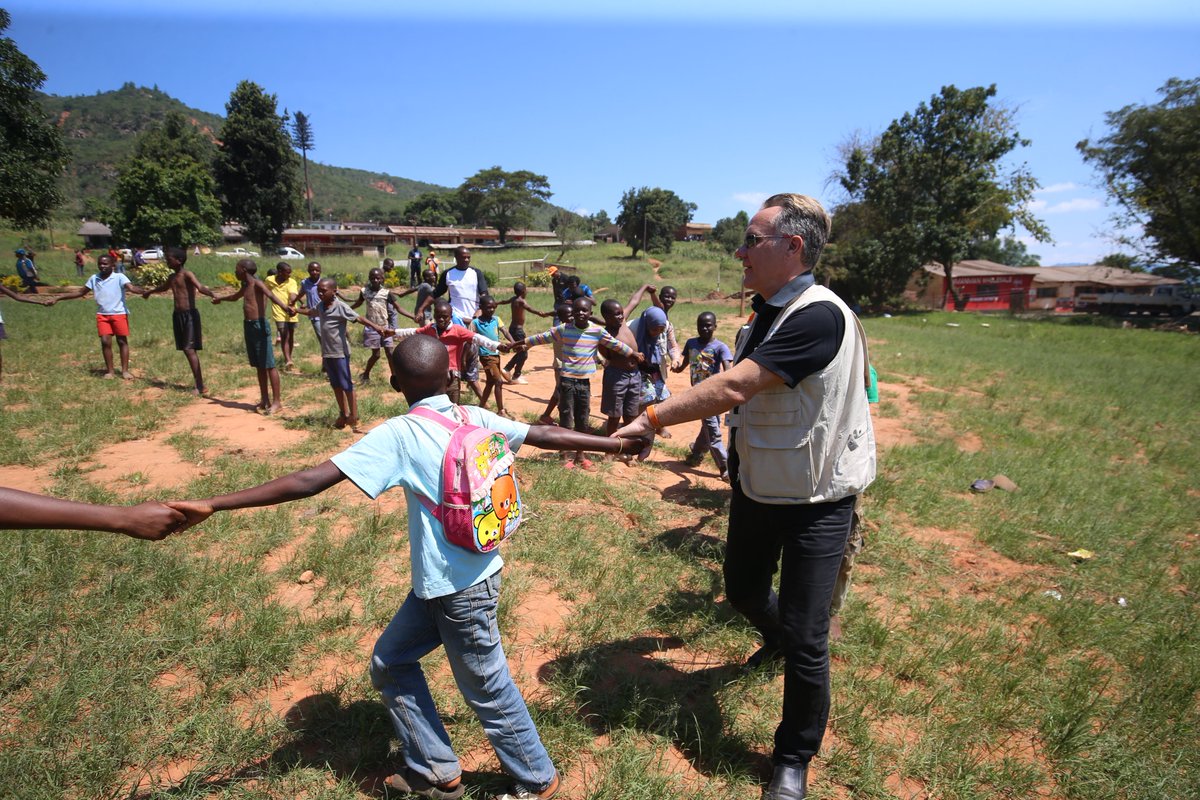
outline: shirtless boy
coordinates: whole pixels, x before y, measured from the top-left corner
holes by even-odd
[[[256,368],[260,390],[260,402],[256,409],[266,414],[273,414],[281,410],[279,373],[275,362],[270,321],[267,317],[267,302],[285,309],[289,314],[295,313],[293,309],[279,301],[264,282],[256,277],[257,265],[252,259],[242,259],[237,262],[235,275],[241,283],[239,290],[232,295],[212,298],[214,304],[243,299],[244,335],[249,363]]]
[[[172,274],[162,286],[147,291],[142,297],[147,298],[152,294],[171,290],[174,302],[173,325],[176,349],[183,352],[191,369],[194,380],[194,394],[202,395],[207,392],[197,351],[202,350],[202,336],[200,315],[195,302],[196,292],[215,298],[213,291],[201,284],[193,273],[185,268],[187,256],[186,250],[180,247],[168,247],[165,254],[167,265],[173,270]]]
[[[554,316],[553,312],[542,312],[530,306],[526,299],[527,287],[523,282],[516,282],[513,287],[514,297],[496,303],[501,304],[509,304],[512,310],[509,331],[510,336],[513,341],[524,339],[526,335],[524,329],[527,311],[543,318],[550,318]],[[508,383],[525,385],[529,382],[521,376],[522,369],[528,358],[528,353],[524,350],[518,350],[504,368],[503,372]]]

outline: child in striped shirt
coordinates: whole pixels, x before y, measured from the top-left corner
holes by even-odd
[[[560,426],[587,433],[590,402],[590,379],[596,368],[596,353],[602,342],[610,351],[640,359],[639,353],[607,332],[604,328],[591,322],[592,301],[584,296],[573,300],[571,323],[557,326],[546,332],[526,338],[517,344],[526,347],[553,342],[561,345],[562,361],[558,390],[559,402]],[[592,463],[579,450],[573,461],[569,456],[564,466],[568,469],[574,468],[576,460],[583,469],[592,469]]]

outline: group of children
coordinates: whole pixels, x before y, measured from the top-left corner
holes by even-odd
[[[321,349],[322,369],[333,391],[339,414],[333,426],[360,432],[347,325],[363,324],[362,346],[370,351],[357,383],[369,383],[382,351],[390,352],[400,338],[418,333],[435,337],[447,347],[449,362],[446,392],[456,404],[461,398],[460,382],[465,379],[482,406],[495,399],[497,414],[512,418],[504,406],[504,385],[528,383],[523,374],[530,347],[548,343],[554,346],[555,387],[539,422],[554,425],[552,414],[557,408],[559,426],[585,432],[589,430],[592,376],[602,364],[600,409],[610,433],[633,420],[646,406],[667,398],[666,373],[689,370],[692,385],[731,366],[730,348],[715,338],[716,316],[706,311],[697,319],[697,335],[680,347],[668,316],[678,297],[675,288],[644,285],[624,305],[612,298],[600,303],[600,319],[594,316],[592,289],[578,277],[551,267],[555,310],[543,312],[530,305],[526,284],[517,282],[509,299],[480,296],[477,316],[463,320],[441,299],[433,303],[437,274],[426,268],[419,284],[400,290],[384,287],[388,264],[369,270],[367,283],[350,303],[342,297],[316,260],[307,264],[307,279],[297,282],[287,261],[282,261],[262,280],[252,259],[237,262],[238,291],[219,297],[186,268],[187,250],[173,246],[164,253],[172,275],[159,288],[141,288],[117,271],[108,253],[98,257],[98,272],[76,291],[44,297],[5,291],[13,299],[49,305],[94,294],[97,304],[97,326],[107,377],[115,377],[113,343],[115,338],[122,377],[130,378],[126,295],[172,292],[174,341],[189,363],[197,395],[207,394],[198,352],[202,349],[201,321],[195,295],[204,294],[215,304],[242,300],[244,337],[249,364],[256,370],[260,391],[258,410],[268,415],[281,410],[281,383],[273,346],[278,343],[286,369],[294,369],[295,332],[300,315],[308,316]],[[710,452],[722,477],[727,477],[727,459],[721,439],[719,418],[705,419],[691,452],[692,464]],[[556,324],[539,334],[527,335],[528,314],[554,319]],[[591,469],[594,464],[580,452],[566,458],[564,467]],[[496,312],[501,304],[511,307],[511,321],[506,328]],[[413,293],[417,295],[413,313],[402,308],[398,300]],[[647,294],[653,305],[635,319],[630,317]],[[418,327],[398,329],[400,316],[413,321]],[[508,363],[501,367],[501,353],[514,353]],[[649,444],[637,457],[644,460],[650,452]],[[0,316],[0,339],[5,336]]]

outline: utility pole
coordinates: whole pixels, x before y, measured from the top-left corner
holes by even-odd
[[[643,208],[643,251],[645,256],[648,257],[648,242],[647,238],[648,236],[647,232],[648,220],[648,209]]]

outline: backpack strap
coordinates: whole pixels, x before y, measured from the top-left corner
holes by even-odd
[[[409,409],[408,414],[429,420],[441,426],[451,433],[452,445],[455,432],[464,426],[467,418],[465,413],[459,406],[453,406],[452,410],[459,419],[453,421],[444,414],[425,407],[414,407]],[[420,502],[432,516],[440,522],[441,518],[438,512],[441,503],[436,503],[419,492],[414,492]],[[453,471],[447,459],[443,458],[442,488],[453,483]]]
[[[408,414],[413,415],[430,420],[440,425],[444,428],[452,432],[465,423],[466,419],[465,413],[457,406],[452,406],[453,412],[458,419],[454,420],[441,413],[425,407],[416,407],[410,408]]]

